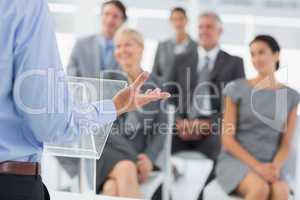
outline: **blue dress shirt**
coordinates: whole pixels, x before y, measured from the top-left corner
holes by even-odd
[[[99,124],[104,124],[114,121],[116,117],[116,113],[114,105],[112,101],[106,100],[88,105],[83,105],[79,104],[77,107],[70,107],[72,100],[66,86],[66,77],[63,71],[61,61],[58,52],[54,30],[53,21],[49,14],[46,0],[1,0],[0,3],[0,114],[0,162],[9,161],[20,161],[39,162],[43,148],[43,142],[55,143],[64,142],[71,142],[80,138],[80,120],[87,120]],[[88,108],[88,112],[79,112],[81,107]]]
[[[99,37],[101,52],[100,58],[101,66],[101,71],[108,70],[119,70],[119,66],[116,60],[115,59],[114,54],[115,46],[113,40],[109,39],[106,39],[104,36],[100,35]]]

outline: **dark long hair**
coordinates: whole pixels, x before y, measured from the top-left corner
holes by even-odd
[[[251,45],[256,42],[261,41],[259,42],[263,42],[269,46],[273,53],[280,53],[281,49],[279,44],[274,37],[273,37],[269,35],[259,35],[255,37],[250,44]],[[279,60],[276,64],[276,71],[279,70],[280,66],[280,62]]]

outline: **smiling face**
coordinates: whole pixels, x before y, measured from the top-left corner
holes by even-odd
[[[279,60],[279,52],[273,52],[271,48],[268,45],[268,44],[262,41],[254,41],[250,46],[250,47],[252,62],[255,68],[258,72],[261,75],[265,76],[275,72],[277,63]]]
[[[182,12],[178,11],[174,11],[171,16],[170,19],[171,22],[174,29],[177,34],[182,33],[186,32],[185,31],[186,26],[188,21],[187,18]]]
[[[116,49],[115,50],[115,58],[122,68],[123,71],[128,72],[132,70],[139,70],[143,52],[143,46],[142,41],[138,41],[138,40],[133,34],[135,33],[122,32],[121,33],[116,35],[115,40]]]
[[[105,35],[106,36],[112,38],[115,33],[118,29],[123,23],[124,22],[124,18],[123,14],[120,9],[116,6],[112,4],[108,4],[103,7],[102,12],[101,22],[102,24],[102,31]]]
[[[198,28],[199,36],[198,34],[200,44],[204,49],[208,50],[212,49],[218,45],[222,32],[222,28],[220,23],[215,17],[211,16],[201,16],[199,20]]]

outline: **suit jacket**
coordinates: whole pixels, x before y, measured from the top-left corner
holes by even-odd
[[[173,144],[173,149],[181,149],[181,144],[186,148],[188,144],[192,148],[193,148],[207,156],[211,159],[216,160],[221,148],[221,142],[220,137],[222,109],[223,100],[222,91],[226,84],[231,81],[240,78],[245,77],[243,62],[242,58],[230,55],[224,51],[220,50],[215,61],[214,67],[210,75],[210,81],[214,89],[210,88],[211,89],[210,93],[215,97],[211,99],[212,110],[216,111],[215,116],[209,116],[213,124],[212,129],[213,133],[199,141],[189,142],[182,141],[179,137],[173,139],[179,142]],[[178,85],[176,87],[170,86],[166,89],[175,96],[169,100],[177,106],[177,117],[182,118],[188,118],[188,114],[192,106],[193,93],[198,83],[198,69],[199,57],[197,51],[193,51],[188,54],[181,55],[175,58],[174,67],[171,79]],[[198,118],[202,118],[207,119],[207,116],[199,116]]]
[[[70,60],[67,69],[67,74],[71,76],[87,77],[94,78],[100,78],[104,76],[109,77],[113,79],[117,76],[114,74],[119,71],[119,66],[115,66],[111,71],[105,70],[105,72],[101,71],[101,48],[100,41],[101,35],[97,34],[98,35],[92,35],[78,40],[75,45],[71,54]]]
[[[174,69],[170,79],[178,84],[182,88],[174,87],[167,87],[168,91],[178,96],[170,100],[177,105],[178,111],[177,116],[183,118],[187,118],[187,113],[189,113],[193,96],[194,89],[196,88],[198,81],[198,76],[197,69],[199,60],[198,51],[192,51],[187,54],[179,55],[175,60],[174,65]],[[221,49],[218,54],[215,62],[214,67],[211,73],[210,82],[215,86],[215,89],[209,88],[211,89],[211,93],[214,97],[211,102],[213,111],[214,109],[219,115],[222,111],[223,98],[222,95],[222,90],[228,82],[236,79],[245,77],[243,61],[240,57],[230,55]]]
[[[166,81],[170,80],[170,77],[173,69],[175,58],[176,57],[174,53],[175,45],[176,45],[172,38],[163,42],[159,43],[156,53],[152,73],[156,75],[161,81]],[[189,52],[196,51],[197,51],[197,43],[189,37],[189,41],[185,54],[189,54]]]

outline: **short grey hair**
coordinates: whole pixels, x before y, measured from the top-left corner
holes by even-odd
[[[222,28],[223,23],[220,16],[215,12],[211,11],[207,11],[205,12],[201,14],[200,14],[199,18],[206,17],[211,17],[215,19],[219,24]]]

